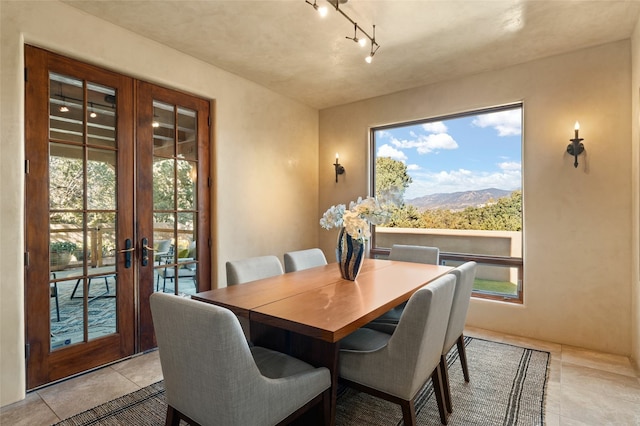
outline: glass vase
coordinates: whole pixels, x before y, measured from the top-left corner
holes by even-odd
[[[364,259],[365,245],[365,241],[361,239],[357,239],[353,238],[347,233],[344,227],[339,232],[337,241],[336,256],[342,278],[352,281],[355,280],[362,266]]]

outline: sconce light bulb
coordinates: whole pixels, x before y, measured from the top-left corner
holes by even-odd
[[[339,161],[339,155],[340,154],[336,153],[336,161]]]
[[[366,40],[365,38],[361,38],[358,40],[358,44],[362,47],[365,47],[366,45]]]
[[[574,129],[577,130],[581,129],[580,128],[579,122],[577,121],[576,121]]]
[[[366,62],[370,64],[372,61],[372,56],[370,55],[366,57],[365,60]]]
[[[158,128],[159,126],[159,122],[157,121],[153,121],[152,123],[152,127],[154,128]]]
[[[327,16],[328,12],[328,11],[327,7],[323,6],[321,6],[317,8],[317,10],[320,16],[324,18],[325,17]]]

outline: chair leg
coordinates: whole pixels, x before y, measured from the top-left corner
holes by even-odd
[[[57,320],[59,323],[60,319],[59,302],[58,296],[58,292],[57,283],[58,282],[54,283],[53,292],[55,300],[56,312]]]
[[[177,411],[171,405],[167,405],[167,410],[165,426],[179,426],[180,421],[180,417]]]
[[[435,394],[441,421],[442,424],[446,425],[448,421],[447,420],[448,413],[445,407],[443,390],[442,381],[442,376],[441,371],[439,363],[434,370],[432,374],[432,379],[434,391]]]
[[[452,414],[452,406],[450,385],[449,378],[448,369],[445,355],[441,355],[440,360],[440,367],[442,375],[443,387],[444,398],[446,407],[448,412]]]
[[[413,400],[409,401],[402,401],[400,404],[402,409],[403,417],[403,421],[405,426],[415,426],[417,422],[416,417],[415,406]]]
[[[82,279],[78,279],[71,294],[70,299],[73,299],[80,283]]]
[[[467,362],[465,345],[464,344],[464,337],[462,333],[457,340],[456,345],[457,343],[457,348],[462,367],[464,378],[466,382],[470,381],[468,366]]]

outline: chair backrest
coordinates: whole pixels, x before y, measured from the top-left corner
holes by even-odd
[[[275,256],[269,255],[244,259],[240,260],[226,262],[227,285],[234,285],[279,275],[284,273],[280,260]]]
[[[178,296],[162,293],[152,293],[150,303],[159,351],[168,404],[200,424],[244,424],[237,419],[243,415],[242,411],[248,409],[245,402],[255,400],[254,396],[266,390],[260,380],[261,374],[254,361],[238,320],[232,312],[224,308]]]
[[[390,251],[389,260],[393,260],[410,262],[428,264],[439,264],[439,248],[435,247],[408,245],[400,245],[394,244]]]
[[[168,253],[171,246],[171,240],[160,240],[157,245],[156,252],[157,253]]]
[[[318,248],[313,248],[311,249],[303,250],[285,253],[284,256],[284,264],[285,272],[292,272],[311,268],[319,266],[326,265],[327,261],[323,252]]]
[[[393,394],[409,399],[413,397],[430,376],[440,359],[442,345],[444,341],[455,288],[456,277],[448,273],[415,292],[408,301],[395,331],[389,340],[387,347],[389,359],[395,362],[392,380],[396,382]]]
[[[456,276],[456,286],[443,349],[442,354],[446,354],[456,342],[463,332],[467,316],[470,300],[475,278],[477,265],[476,262],[466,262],[454,269],[449,273]]]

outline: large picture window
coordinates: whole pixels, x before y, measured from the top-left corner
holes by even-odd
[[[376,227],[373,237],[372,255],[384,258],[393,244],[407,244],[439,247],[440,251],[440,263],[453,266],[471,260],[479,262],[473,296],[522,302],[522,230],[522,104],[516,104],[442,117],[372,128],[372,192],[379,195],[381,191],[393,189],[401,192],[404,204],[395,210],[389,224]]]

